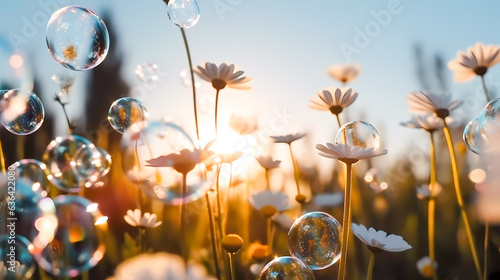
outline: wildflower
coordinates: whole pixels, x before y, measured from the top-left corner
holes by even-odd
[[[437,268],[437,263],[435,262],[433,263],[430,257],[426,256],[419,259],[416,264],[418,270],[420,274],[424,277],[428,278],[432,278],[434,274],[434,272]]]
[[[307,134],[303,133],[297,133],[295,134],[291,134],[280,136],[271,136],[271,137],[275,142],[276,143],[283,143],[290,144],[295,141],[302,138]]]
[[[425,92],[414,92],[408,95],[407,99],[409,104],[409,111],[412,112],[422,114],[434,114],[438,117],[443,119],[447,117],[451,111],[460,106],[462,102],[460,100],[454,101],[451,100],[451,96],[447,94],[438,94],[434,92],[427,91]]]
[[[402,237],[394,234],[387,235],[387,233],[383,231],[377,231],[372,228],[367,229],[364,225],[360,225],[352,223],[351,227],[353,234],[357,236],[362,242],[366,244],[371,251],[379,252],[380,251],[397,252],[401,252],[412,248]]]
[[[342,83],[346,83],[353,80],[358,76],[362,69],[359,65],[351,63],[346,63],[344,64],[334,65],[330,66],[327,70],[327,73],[333,78],[341,82]]]
[[[327,143],[326,146],[319,144],[316,145],[316,147],[320,152],[319,154],[324,157],[335,159],[337,159],[346,163],[354,163],[362,159],[365,159],[383,155],[387,153],[387,149],[376,149],[372,148],[366,149],[358,147],[351,147],[350,145],[338,144]]]
[[[178,153],[172,153],[165,156],[162,156],[152,159],[145,161],[153,167],[172,167],[178,172],[182,174],[186,174],[192,170],[196,165],[201,162],[201,152],[196,149],[193,151],[187,149],[183,149]]]
[[[260,211],[266,218],[271,218],[274,214],[290,209],[289,200],[287,195],[280,191],[274,191],[264,190],[266,191],[261,191],[254,194],[249,198],[249,202],[253,208]]]
[[[489,68],[500,62],[500,46],[491,45],[485,46],[482,43],[478,42],[475,46],[467,48],[467,53],[458,50],[457,57],[448,63],[448,67],[455,72],[454,76],[454,80],[458,82],[463,82],[471,80],[476,76],[484,76]]]
[[[162,224],[162,222],[161,221],[157,222],[157,218],[156,214],[151,214],[147,212],[144,213],[144,215],[141,215],[141,210],[137,209],[133,210],[135,211],[129,210],[127,211],[127,215],[124,216],[124,220],[130,225],[136,227],[151,228],[155,228]]]
[[[221,243],[222,247],[228,252],[233,254],[239,251],[243,245],[244,243],[243,239],[238,235],[236,234],[228,234],[222,238]]]
[[[317,93],[318,98],[314,99],[310,97],[311,104],[309,104],[309,108],[316,110],[325,111],[329,111],[333,114],[337,115],[341,113],[344,109],[352,104],[356,99],[359,94],[350,88],[329,88],[329,89],[321,91]]]
[[[248,82],[252,81],[250,77],[242,77],[243,71],[235,71],[235,65],[233,64],[227,65],[229,64],[223,63],[218,66],[213,63],[208,62],[203,66],[197,66],[197,70],[196,68],[195,71],[199,77],[209,82],[211,82],[213,87],[218,91],[224,89],[226,86],[232,88],[245,90],[246,89],[252,89]]]
[[[277,160],[273,160],[271,156],[259,156],[255,158],[263,168],[267,170],[273,169],[279,167],[281,161]]]

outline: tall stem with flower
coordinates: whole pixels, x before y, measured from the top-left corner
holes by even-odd
[[[436,261],[435,256],[435,209],[436,200],[434,195],[437,181],[436,177],[436,156],[434,138],[434,132],[429,130],[430,140],[430,180],[429,184],[430,188],[430,196],[428,202],[428,234],[429,252],[429,256],[433,265]],[[436,280],[438,279],[437,272],[434,268],[433,273],[433,279]]]

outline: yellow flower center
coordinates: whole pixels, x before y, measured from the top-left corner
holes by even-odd
[[[72,61],[76,59],[78,55],[77,54],[76,48],[72,45],[71,45],[64,49],[63,53],[65,58],[66,58]]]
[[[263,215],[267,218],[269,218],[271,217],[279,211],[273,206],[271,205],[264,205],[260,210]]]
[[[421,272],[422,276],[427,277],[429,278],[433,276],[434,272],[434,269],[432,265],[430,264],[429,264],[422,267]]]
[[[227,84],[226,81],[225,81],[221,79],[216,79],[212,80],[212,86],[217,90],[221,90],[225,88]]]

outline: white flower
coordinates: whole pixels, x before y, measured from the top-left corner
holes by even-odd
[[[182,149],[179,154],[175,153],[167,154],[169,155],[162,156],[152,159],[145,161],[153,167],[171,167],[181,174],[186,174],[193,169],[196,165],[202,161],[202,152],[197,149],[193,151],[186,149]]]
[[[441,185],[437,183],[435,183],[434,187],[432,190],[432,197],[431,195],[431,186],[429,185],[423,185],[416,188],[417,196],[420,199],[425,199],[434,198],[438,196],[442,189]]]
[[[414,116],[413,115],[411,120],[406,122],[402,122],[401,125],[412,128],[423,129],[428,130],[426,131],[432,132],[439,129],[442,129],[444,126],[442,119],[438,118],[435,114],[428,114],[426,115],[422,115]],[[451,119],[452,118],[447,118],[447,123],[450,123]]]
[[[208,166],[210,166],[219,163],[231,163],[239,159],[243,154],[243,152],[239,151],[233,151],[235,152],[223,153],[216,153],[211,156],[203,162]]]
[[[337,144],[327,143],[326,146],[317,143],[316,147],[320,152],[319,154],[324,157],[335,159],[348,163],[354,163],[361,159],[365,159],[383,155],[387,153],[387,149],[376,149],[372,148],[366,149],[358,147],[352,147],[348,145],[342,144]]]
[[[265,190],[252,194],[249,200],[250,205],[257,210],[261,211],[264,216],[268,217],[272,217],[275,213],[284,211],[290,209],[291,207],[289,203],[289,197],[281,191],[273,191]]]
[[[355,79],[361,71],[361,66],[351,63],[344,63],[346,64],[334,65],[330,66],[327,70],[327,73],[333,78],[343,83],[345,83]]]
[[[276,168],[280,166],[281,161],[277,160],[273,160],[271,156],[260,156],[256,157],[256,159],[263,168],[267,169],[267,170]]]
[[[437,263],[435,262],[433,263],[430,257],[426,256],[419,259],[416,264],[418,270],[420,274],[424,277],[428,278],[432,278],[436,269],[437,269]]]
[[[300,139],[306,135],[305,133],[298,133],[294,134],[290,134],[281,136],[271,136],[271,137],[275,142],[276,143],[283,143],[290,144],[295,141],[299,139]]]
[[[226,86],[232,88],[245,90],[246,89],[252,89],[248,82],[252,81],[250,77],[241,77],[244,72],[242,71],[235,71],[235,65],[233,64],[228,65],[225,63],[223,63],[219,66],[213,63],[207,62],[204,67],[198,65],[195,71],[199,77],[209,82],[211,82],[213,87],[218,90],[224,89]]]
[[[215,278],[208,276],[206,269],[202,265],[195,263],[188,263],[187,270],[184,262],[180,256],[170,254],[162,252],[161,253],[149,254],[142,254],[127,260],[117,266],[114,276],[107,280],[214,280]]]
[[[333,88],[321,91],[317,93],[318,98],[314,99],[310,97],[311,104],[309,104],[309,108],[316,110],[325,111],[329,111],[333,114],[339,115],[343,110],[345,108],[352,104],[356,99],[359,94],[350,88]]]
[[[234,131],[240,135],[248,135],[254,132],[258,128],[258,124],[256,118],[252,117],[249,117],[236,114],[231,114],[228,125]]]
[[[433,92],[426,91],[428,92],[413,92],[408,95],[407,99],[409,106],[409,111],[414,113],[423,114],[434,114],[440,118],[446,118],[449,114],[449,112],[461,105],[462,102],[459,100],[451,102],[451,95],[445,94],[440,94]]]
[[[279,214],[272,217],[272,220],[282,228],[288,231],[295,221],[295,220],[290,217],[289,215],[285,214]]]
[[[475,46],[467,48],[467,53],[458,50],[457,57],[449,62],[448,65],[449,69],[455,71],[454,80],[458,82],[463,82],[471,80],[477,75],[482,76],[486,73],[488,69],[496,64],[500,61],[500,46],[491,45],[485,46],[479,42]]]
[[[352,222],[351,228],[354,235],[355,235],[372,250],[381,250],[391,252],[401,252],[412,248],[402,237],[394,234],[387,235],[387,233],[383,231],[377,231],[372,228],[367,229],[364,225],[359,225]]]
[[[320,207],[333,207],[337,206],[342,205],[343,201],[343,194],[339,192],[334,192],[336,193],[326,193],[318,194],[313,197],[313,200],[316,205]]]
[[[157,222],[157,218],[156,214],[151,214],[147,212],[144,213],[144,215],[141,215],[141,210],[137,209],[133,210],[135,211],[129,210],[127,211],[127,215],[124,216],[124,220],[130,225],[135,227],[152,228],[158,227],[158,226],[162,224],[162,222],[161,221]]]

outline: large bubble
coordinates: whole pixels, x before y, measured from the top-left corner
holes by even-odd
[[[176,25],[181,28],[188,28],[192,27],[197,24],[200,16],[199,6],[196,0],[169,0],[167,7],[167,14],[170,20]]]
[[[47,25],[46,32],[46,40],[49,51],[56,61],[66,68],[73,70],[89,70],[99,65],[106,57],[109,47],[109,35],[105,23],[93,12],[86,8],[78,6],[70,6],[59,9],[52,15]]]
[[[162,122],[152,122],[146,125],[138,124],[131,127],[124,135],[121,143],[123,150],[123,168],[129,179],[139,184],[143,191],[150,196],[161,200],[165,203],[178,205],[199,199],[210,189],[214,171],[207,171],[202,163],[204,154],[196,148],[192,140],[185,131],[175,124]],[[182,172],[188,171],[184,185]],[[154,167],[150,165],[159,165],[162,167]]]
[[[86,182],[85,185],[87,187],[91,186],[98,181],[110,171],[112,162],[111,157],[107,151],[101,148],[94,149],[92,146],[90,150],[86,147],[81,147],[74,157],[75,159],[75,167],[79,174],[79,175],[83,177]]]
[[[74,277],[92,268],[103,258],[105,250],[104,235],[107,228],[107,218],[101,215],[96,204],[80,196],[62,195],[55,198],[54,202],[56,209],[56,213],[59,224],[54,240],[42,252],[40,256],[36,256],[38,264],[45,270],[55,276],[60,277]]]
[[[280,257],[274,259],[265,266],[260,273],[259,280],[275,280],[279,279],[282,280],[314,280],[315,278],[313,272],[303,262],[296,258],[290,257]]]
[[[77,169],[77,156],[82,159],[92,160],[94,154],[101,154],[99,150],[87,139],[76,135],[70,135],[62,137],[58,137],[48,145],[43,156],[43,161],[51,174],[48,178],[56,187],[66,192],[78,192],[88,182],[88,178],[81,175],[95,172],[98,167],[94,165],[80,163],[79,166],[80,170]],[[82,167],[89,168],[91,170],[81,171]],[[82,155],[84,152],[85,156]]]
[[[36,94],[17,89],[13,89],[3,94],[0,104],[1,117],[2,125],[10,132],[17,135],[28,135],[33,133],[39,129],[43,123],[45,115],[43,104]]]
[[[37,191],[40,188],[43,196],[47,196],[50,191],[51,185],[47,177],[51,175],[45,164],[35,159],[22,159],[12,164],[9,170],[15,170],[15,174],[16,178],[24,178],[31,181],[36,188]]]
[[[376,129],[370,124],[366,122],[360,121],[355,121],[344,124],[339,130],[336,135],[335,142],[338,144],[346,144],[353,147],[358,147],[366,149],[375,148],[373,149],[378,149],[380,145],[380,140],[379,135]]]
[[[111,106],[108,112],[108,120],[112,127],[118,132],[123,134],[132,124],[144,122],[148,120],[148,113],[144,105],[138,100],[128,97],[124,97],[115,101]]]
[[[334,217],[326,213],[320,212],[310,212],[302,216],[296,220],[290,229],[288,235],[288,243],[289,250],[292,256],[298,258],[313,270],[318,270],[326,268],[334,264],[340,258],[342,241],[341,238],[342,227]]]

